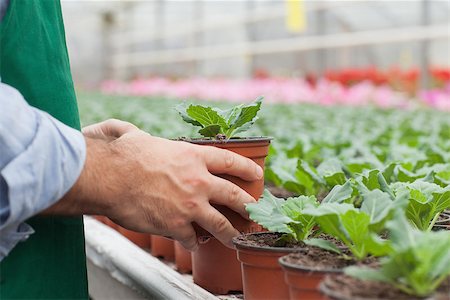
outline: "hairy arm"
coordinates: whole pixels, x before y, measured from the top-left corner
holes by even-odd
[[[152,136],[129,125],[126,130],[112,131],[118,133],[113,137],[86,133],[87,154],[84,168],[76,183],[62,199],[44,212],[46,214],[61,214],[68,215],[91,214],[105,215],[124,227],[137,231],[170,236],[180,241],[187,249],[194,250],[198,247],[197,237],[192,225],[194,221],[210,232],[226,245],[231,246],[231,239],[239,233],[224,216],[211,206],[210,202],[226,205],[246,218],[245,203],[252,203],[256,201],[247,193],[234,184],[213,174],[230,174],[250,181],[262,178],[263,174],[262,169],[252,161],[229,151],[213,147],[193,145],[185,142],[173,141]]]

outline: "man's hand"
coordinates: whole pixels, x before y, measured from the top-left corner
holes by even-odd
[[[225,205],[247,218],[244,204],[256,202],[254,198],[234,184],[213,174],[229,174],[250,181],[263,178],[263,170],[251,160],[230,151],[208,146],[201,146],[179,141],[172,141],[152,136],[142,131],[130,128],[126,133],[121,132],[117,139],[94,139],[86,137],[88,149],[86,162],[83,172],[75,185],[63,199],[49,209],[46,213],[82,214],[96,214],[105,215],[124,227],[133,230],[173,237],[182,243],[185,248],[195,250],[198,246],[197,236],[191,224],[195,222],[207,230],[226,245],[231,246],[231,239],[239,233],[224,216],[217,211],[210,203]]]

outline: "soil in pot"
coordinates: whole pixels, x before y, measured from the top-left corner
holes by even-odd
[[[233,242],[236,247],[238,260],[241,262],[243,285],[244,296],[246,300],[259,299],[289,299],[289,294],[288,287],[284,281],[283,272],[278,262],[279,258],[294,251],[298,250],[306,245],[300,242],[291,242],[283,245],[283,247],[279,247],[279,239],[283,234],[275,233],[263,232],[261,233],[245,234],[233,239]]]
[[[242,292],[242,282],[241,267],[236,255],[236,250],[232,249],[226,247],[213,237],[209,237],[204,244],[200,244],[199,249],[192,254],[192,270],[194,282],[205,289],[216,294],[228,294],[236,292]]]
[[[343,274],[327,275],[320,285],[321,292],[329,298],[327,299],[340,300],[419,300],[423,300],[427,299],[432,300],[446,300],[450,299],[450,278],[442,285],[435,294],[427,298],[420,298],[407,294],[387,283],[376,281],[365,281]]]
[[[327,274],[342,273],[343,269],[348,266],[357,264],[357,262],[338,254],[315,247],[306,246],[296,252],[280,258],[279,262],[283,269],[285,281],[289,287],[289,291],[290,299],[301,299],[320,300],[329,299],[319,291],[319,284]],[[376,264],[378,259],[370,257],[361,263],[368,265]]]
[[[185,249],[179,242],[175,241],[174,244],[175,263],[177,268],[178,272],[185,274],[186,273],[191,273],[192,271],[192,265],[191,252]]]
[[[149,234],[141,233],[129,230],[120,226],[119,225],[118,231],[132,242],[141,248],[145,249],[146,250],[150,250],[151,246],[151,235]]]
[[[161,236],[153,235],[151,237],[151,254],[156,257],[162,258],[168,261],[174,261],[174,241],[170,239]]]

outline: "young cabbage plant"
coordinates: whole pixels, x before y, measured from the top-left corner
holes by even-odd
[[[353,266],[345,269],[346,274],[365,280],[370,280],[386,282],[407,293],[415,296],[424,297],[433,293],[439,286],[450,274],[450,231],[427,232],[421,231],[411,226],[404,216],[403,211],[396,214],[395,218],[387,223],[387,228],[389,229],[392,249],[388,256],[381,260],[381,267],[377,269]]]
[[[179,104],[176,108],[184,121],[193,125],[201,127],[201,128],[198,132],[205,137],[215,138],[219,136],[223,136],[227,139],[234,137],[239,133],[248,130],[254,123],[258,119],[257,114],[260,109],[263,97],[258,97],[255,101],[247,105],[242,104],[227,110],[223,110],[216,108],[202,105],[198,105],[183,103]]]
[[[419,179],[411,183],[399,182],[395,183],[390,186],[394,194],[405,193],[409,193],[409,201],[406,207],[406,216],[413,225],[420,230],[425,231],[431,231],[440,214],[446,209],[450,208],[450,186],[443,188],[436,184]]]
[[[331,251],[340,252],[333,243],[325,243],[318,239],[310,237],[316,236],[319,232],[315,217],[302,213],[306,210],[316,208],[320,205],[315,196],[304,196],[292,197],[285,200],[274,196],[267,190],[265,190],[262,199],[256,203],[247,205],[246,208],[251,219],[270,231],[283,233],[285,234],[280,241],[284,241],[292,239],[302,241],[307,244],[317,246],[319,243],[321,247]],[[343,185],[338,185],[324,198],[322,203],[341,203],[351,198],[353,190],[349,180]]]
[[[314,234],[316,224],[313,217],[303,215],[302,211],[309,207],[317,207],[319,204],[315,196],[302,196],[285,199],[278,198],[274,196],[267,190],[265,190],[262,198],[256,203],[246,205],[246,210],[247,210],[251,219],[265,228],[272,232],[284,233],[283,240],[293,239],[299,241],[304,241],[310,236]]]
[[[386,221],[392,216],[392,212],[397,209],[396,203],[392,200],[388,194],[379,190],[372,190],[361,195],[363,201],[360,209],[354,207],[354,205],[340,201],[330,201],[326,197],[319,207],[303,209],[303,214],[314,217],[323,232],[335,238],[345,244],[357,260],[362,260],[369,255],[380,256],[386,255],[390,250],[390,246],[389,241],[381,239],[378,234],[383,228]],[[323,248],[330,249],[330,242],[319,239],[311,240],[315,245]],[[332,194],[337,195],[341,194],[348,195],[345,191],[347,185],[343,185],[335,188]],[[340,252],[337,248],[335,252]]]
[[[268,180],[279,186],[281,186],[285,189],[299,195],[318,195],[328,191],[335,186],[343,184],[347,181],[343,170],[342,163],[337,159],[326,159],[316,168],[304,160],[296,158],[290,158],[283,152],[274,157],[267,169]]]

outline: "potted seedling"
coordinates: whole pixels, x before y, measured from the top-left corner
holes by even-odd
[[[315,207],[319,204],[314,196],[306,196],[292,197],[285,200],[274,196],[266,189],[263,196],[257,204],[249,204],[246,208],[249,213],[250,218],[270,231],[268,232],[248,233],[235,238],[233,242],[237,249],[238,258],[242,266],[242,271],[244,294],[245,299],[285,299],[289,297],[289,292],[283,278],[283,273],[278,263],[280,257],[306,246],[303,241],[315,233],[315,222],[313,218],[304,218],[300,212],[307,207]]]
[[[342,267],[365,260],[369,254],[382,255],[388,251],[390,245],[384,240],[380,239],[376,233],[382,229],[384,222],[388,219],[398,203],[391,200],[387,194],[379,190],[362,195],[358,195],[358,190],[353,188],[354,182],[349,180],[342,185],[336,185],[323,200],[320,205],[313,196],[309,197],[303,196],[286,200],[278,199],[251,204],[247,206],[251,218],[271,231],[285,233],[281,240],[294,239],[304,244],[303,249],[297,249],[303,259],[297,260],[299,254],[292,254],[289,258],[281,259],[281,263],[285,271],[290,293],[292,297],[305,297],[313,299],[319,299],[318,284],[327,272],[342,271]],[[244,236],[234,240],[238,250],[238,257],[242,261],[244,278],[244,292],[245,296],[254,294],[260,297],[259,292],[262,288],[255,283],[249,290],[247,285],[246,270],[247,265],[255,270],[255,265],[244,262],[250,254],[248,248],[240,239],[249,239]],[[351,202],[363,198],[363,205],[358,209],[352,204],[344,202]],[[252,248],[258,252],[251,255],[263,255],[264,249]],[[335,239],[341,247],[330,241],[330,236]],[[318,236],[318,232],[324,232],[328,236]],[[288,286],[284,285],[286,294]],[[352,224],[352,220],[360,221]],[[282,272],[279,266],[279,274]],[[250,278],[249,283],[254,279]]]
[[[226,110],[207,106],[183,103],[176,108],[184,121],[192,125],[200,127],[198,133],[203,137],[199,138],[182,138],[183,141],[201,145],[213,146],[228,150],[244,156],[250,158],[263,168],[271,139],[266,137],[238,137],[238,134],[248,130],[258,118],[257,115],[261,107],[262,96],[246,106],[242,104]],[[196,225],[197,235],[209,241],[201,245],[193,255],[193,272],[194,282],[210,291],[217,293],[225,293],[236,290],[242,290],[240,265],[236,258],[235,251],[224,246],[209,233]],[[223,206],[215,205],[213,206],[227,217],[236,229],[242,232],[252,232],[261,230],[260,226],[243,218],[237,213]],[[258,181],[250,182],[231,176],[217,174],[234,183],[243,189],[254,198],[258,200],[264,190],[264,178]]]
[[[390,221],[387,226],[390,232],[390,238],[392,242],[392,250],[387,257],[383,258],[378,268],[370,268],[366,266],[353,266],[345,269],[346,275],[333,276],[327,277],[321,285],[321,289],[329,298],[338,300],[349,299],[361,300],[366,299],[410,300],[415,299],[450,299],[450,231],[421,231],[410,225],[401,211],[394,220]]]
[[[366,205],[359,209],[355,208],[352,204],[342,203],[325,203],[314,209],[306,209],[304,212],[305,215],[314,217],[321,230],[329,236],[333,237],[345,246],[344,249],[336,247],[328,241],[322,238],[316,238],[309,241],[309,245],[314,245],[324,250],[316,249],[312,251],[297,253],[281,258],[280,262],[285,272],[285,277],[290,289],[290,295],[295,299],[305,297],[309,299],[323,299],[317,290],[320,282],[326,274],[342,272],[343,268],[349,265],[364,263],[372,263],[376,261],[368,255],[381,256],[389,251],[389,242],[381,239],[371,227],[375,225],[368,212]]]
[[[321,207],[315,196],[302,196],[285,199],[276,198],[267,191],[258,203],[246,205],[251,219],[268,229],[270,233],[260,233],[245,235],[233,239],[238,251],[238,257],[242,264],[244,287],[244,294],[247,299],[258,299],[262,297],[273,299],[288,298],[290,292],[288,286],[285,282],[282,268],[278,262],[279,258],[289,253],[295,252],[321,256],[328,255],[334,257],[339,256],[334,252],[339,252],[339,246],[331,242],[321,245],[330,248],[326,251],[315,247],[316,243],[321,243],[316,237],[320,232],[318,224],[313,216],[304,215],[304,210]],[[352,188],[349,181],[344,184],[336,186],[322,202],[342,202],[352,197]],[[261,284],[260,281],[262,277],[269,278],[267,284]],[[309,271],[306,279],[310,281],[311,276],[317,277]],[[277,235],[278,239],[270,241],[270,235]],[[255,239],[259,240],[258,244],[251,241]],[[277,283],[270,286],[269,281]],[[307,289],[315,289],[315,284],[313,288],[305,287]]]

